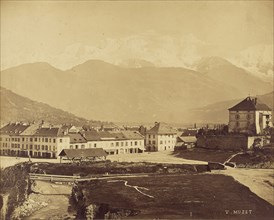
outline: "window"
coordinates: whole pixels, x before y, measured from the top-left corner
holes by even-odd
[[[34,138],[34,141],[37,142],[37,138]]]
[[[246,117],[248,120],[252,117],[248,114]]]
[[[81,148],[84,149],[85,147],[84,143],[83,145],[82,143]]]
[[[128,142],[125,142],[125,146],[128,146]]]
[[[139,145],[138,144],[137,140],[136,142],[135,140],[135,146]]]
[[[133,144],[133,142],[131,142],[131,147]]]
[[[33,148],[31,144],[30,147],[31,151]]]
[[[149,136],[150,139],[151,137],[151,135],[147,135]]]
[[[119,142],[116,142],[116,146],[119,146]]]
[[[48,142],[48,138],[45,138],[45,142]]]
[[[70,145],[70,149],[73,149],[73,145]]]
[[[34,139],[30,138],[30,142],[34,141],[32,140]]]
[[[60,143],[62,143],[62,139],[60,138],[59,142],[60,140]]]
[[[270,118],[269,115],[266,115],[266,119],[269,119]]]
[[[49,138],[49,142],[51,143],[51,138]]]
[[[163,144],[163,141],[160,141],[160,144]]]
[[[48,146],[46,144],[45,146],[45,150],[48,150]]]
[[[97,146],[95,142],[94,144],[94,148],[98,147]]]
[[[111,143],[111,147],[114,147],[114,143]]]
[[[122,141],[121,144],[122,148],[124,144]]]
[[[235,119],[240,119],[240,115],[236,114],[235,117]]]
[[[151,144],[151,141],[149,139],[148,143]]]
[[[42,138],[42,142],[44,142],[44,138]]]
[[[24,138],[22,138],[23,143],[24,142]]]
[[[44,145],[42,145],[42,150],[44,150]]]

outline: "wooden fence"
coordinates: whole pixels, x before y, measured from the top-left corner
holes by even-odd
[[[95,177],[88,177],[84,178],[79,176],[71,176],[59,175],[43,174],[29,173],[29,176],[31,180],[38,180],[56,182],[78,182],[82,181],[99,180],[105,179],[120,178],[139,177],[146,177],[149,175],[147,174],[136,174],[132,175],[130,174],[126,174],[120,175],[122,174],[117,174],[103,175]]]

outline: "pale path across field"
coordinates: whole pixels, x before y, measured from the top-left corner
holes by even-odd
[[[110,155],[106,158],[112,161],[127,162],[143,162],[162,163],[183,164],[206,164],[208,163],[204,161],[194,160],[190,160],[177,157],[173,154],[175,152],[166,151],[163,151],[159,152],[148,152],[137,154],[126,154]]]
[[[272,169],[255,169],[235,168],[229,168],[226,170],[216,170],[211,172],[214,174],[221,174],[231,176],[237,181],[246,186],[254,193],[260,197],[273,205],[274,205],[274,170]]]

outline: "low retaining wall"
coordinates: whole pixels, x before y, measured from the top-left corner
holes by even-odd
[[[197,139],[197,147],[210,149],[223,150],[236,150],[234,151],[241,150],[246,150],[248,146],[248,137],[240,135],[234,136],[226,135],[220,136],[199,136]]]

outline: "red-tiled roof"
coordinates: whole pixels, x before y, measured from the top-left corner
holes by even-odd
[[[248,97],[242,101],[234,106],[228,109],[230,111],[254,111],[258,110],[265,111],[271,111],[270,107],[263,103],[257,98],[252,97]]]
[[[89,149],[64,149],[60,152],[59,156],[65,156],[70,159],[79,158],[97,157],[106,157],[108,154],[101,148],[91,148]]]
[[[147,131],[147,134],[176,134],[176,131],[170,127],[163,123],[155,123],[155,126],[151,128],[151,129]]]

